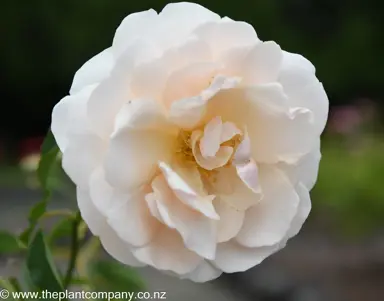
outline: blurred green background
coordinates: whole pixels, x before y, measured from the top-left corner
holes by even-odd
[[[322,151],[323,155],[317,184],[312,193],[314,210],[308,222],[308,236],[320,235],[334,246],[341,244],[363,246],[369,241],[378,242],[382,251],[384,232],[384,170],[383,109],[384,89],[382,47],[384,27],[382,1],[376,0],[295,0],[215,1],[198,1],[208,8],[223,16],[227,15],[236,20],[243,20],[252,24],[262,40],[275,40],[286,50],[302,54],[315,64],[318,78],[322,81],[330,99],[331,108],[328,125],[323,136]],[[35,0],[2,0],[0,5],[1,57],[1,93],[2,105],[0,123],[0,189],[34,189],[33,173],[27,171],[36,162],[29,155],[38,152],[40,143],[50,124],[50,114],[54,105],[68,93],[74,73],[88,59],[110,45],[116,28],[128,13],[153,8],[160,12],[166,1],[92,0]],[[384,251],[378,265],[381,279],[384,285]],[[384,300],[384,290],[380,298],[347,299],[369,301]],[[9,201],[1,196],[1,203]],[[326,300],[345,300],[338,298]]]

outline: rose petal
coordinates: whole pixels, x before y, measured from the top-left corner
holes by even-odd
[[[114,60],[111,48],[108,48],[93,57],[84,64],[75,74],[70,91],[70,95],[77,93],[87,86],[99,83],[108,77],[114,65]]]
[[[106,216],[107,212],[110,210],[113,205],[113,200],[114,190],[108,183],[105,178],[104,169],[101,167],[97,167],[90,177],[89,187],[89,191],[92,201],[96,207],[100,212]]]
[[[131,45],[136,42],[137,39],[143,39],[150,40],[151,34],[152,29],[156,26],[158,22],[157,17],[157,12],[151,8],[150,10],[134,13],[127,16],[122,22],[117,29],[113,41],[112,50],[115,57],[117,58]]]
[[[181,202],[175,195],[169,187],[163,176],[158,176],[153,180],[152,185],[156,199],[157,207],[162,221],[169,227],[175,229],[180,233],[187,248],[195,252],[201,256],[208,259],[213,259],[215,254],[216,246],[216,231],[217,233],[216,221],[210,219],[199,212],[192,209]]]
[[[310,67],[303,68],[296,65],[290,65],[281,71],[279,77],[279,81],[282,85],[286,94],[289,98],[290,107],[304,107],[311,111],[314,117],[314,125],[317,130],[317,135],[320,135],[324,128],[328,117],[329,106],[329,102],[323,86],[318,80],[314,74],[313,70],[308,70]]]
[[[146,265],[146,264],[139,261],[134,257],[132,251],[132,247],[118,237],[114,231],[109,227],[104,229],[100,236],[100,240],[103,247],[112,257],[121,262],[127,265],[135,267],[142,267]]]
[[[245,22],[234,21],[227,18],[223,19],[218,22],[213,22],[205,24],[197,28],[194,32],[195,34],[209,43],[212,50],[214,56],[220,60],[222,54],[227,51],[235,47],[242,47],[256,44],[260,42],[254,29],[251,25]]]
[[[163,226],[162,230],[158,234],[153,241],[149,244],[140,248],[133,250],[134,256],[140,261],[160,270],[167,270],[175,272],[178,274],[185,274],[193,271],[202,260],[202,258],[195,253],[185,248],[181,236],[175,231]]]
[[[258,84],[271,83],[276,81],[282,64],[283,56],[282,52],[279,45],[272,41],[258,43],[250,52],[244,61],[244,66],[245,70],[244,77],[244,82],[251,84]]]
[[[305,109],[300,109],[290,110],[287,98],[280,84],[269,84],[267,85],[261,85],[250,88],[231,89],[222,91],[210,100],[207,109],[206,120],[210,119],[214,116],[220,115],[223,120],[229,120],[234,123],[239,127],[246,127],[251,141],[252,158],[257,162],[268,163],[276,163],[280,161],[295,162],[302,156],[308,153],[314,146],[318,136],[313,121],[313,116],[311,112]]]
[[[215,210],[212,202],[215,197],[214,195],[208,195],[205,190],[198,170],[192,167],[173,166],[172,168],[164,162],[160,162],[159,166],[163,173],[169,186],[180,200],[186,205],[202,213],[209,218],[214,219],[220,219]]]
[[[165,120],[161,112],[153,102],[144,100],[138,100],[126,105],[129,106],[120,112],[118,117],[114,134],[112,135],[106,157],[105,165],[106,177],[108,181],[112,186],[125,190],[136,187],[149,182],[157,170],[158,161],[164,160],[168,161],[172,157],[177,132],[170,129],[173,129]]]
[[[209,157],[214,157],[220,148],[221,140],[222,127],[222,123],[221,119],[218,115],[217,117],[213,118],[209,123],[205,125],[204,130],[203,136],[200,140],[200,149],[202,156],[206,158]]]
[[[290,228],[286,235],[287,240],[288,239],[298,234],[301,229],[301,228],[308,216],[311,210],[311,201],[309,193],[309,190],[302,183],[298,183],[296,187],[296,191],[300,199],[300,200],[297,212],[293,219],[291,223]]]
[[[288,179],[281,170],[273,166],[261,166],[259,174],[263,195],[262,200],[255,206],[249,209],[246,213],[243,226],[236,239],[242,245],[253,248],[258,247],[271,246],[278,243],[282,240],[289,229],[292,221],[297,212],[300,199]]]
[[[306,70],[313,74],[315,74],[315,68],[313,64],[308,60],[304,57],[302,55],[285,51],[282,51],[283,53],[282,70],[289,69],[294,69],[301,68]]]
[[[106,219],[102,215],[97,209],[91,199],[87,190],[77,188],[77,198],[79,207],[82,217],[87,224],[93,234],[100,236],[101,243],[106,251],[117,260],[128,265],[137,267],[146,265],[137,260],[132,254],[131,247],[120,239],[116,234],[109,226],[106,222]]]
[[[216,157],[205,158],[201,153],[199,145],[200,137],[202,137],[202,131],[194,131],[191,136],[191,142],[192,152],[196,161],[198,165],[207,170],[213,170],[217,168],[221,167],[227,164],[233,153],[233,148],[226,146],[221,146],[215,156]]]
[[[321,159],[320,146],[320,139],[318,139],[316,145],[312,151],[306,155],[301,158],[297,163],[293,164],[280,163],[279,167],[284,170],[290,179],[291,183],[295,184],[300,182],[310,190],[312,189],[316,182],[318,174],[320,159]]]
[[[219,244],[217,250],[216,257],[213,264],[222,270],[227,273],[242,272],[247,270],[261,263],[263,260],[277,251],[282,247],[278,245],[256,248],[248,248],[240,245],[235,242],[231,241],[225,243]]]
[[[230,206],[225,202],[217,198],[214,202],[215,208],[220,218],[218,222],[218,229],[217,242],[220,243],[228,241],[237,235],[241,228],[243,223],[244,215],[244,211],[240,211],[236,210]]]
[[[62,165],[65,172],[77,186],[84,187],[88,187],[89,180],[92,173],[99,165],[105,152],[105,142],[95,135],[89,134],[83,134],[79,135],[75,135],[71,137],[71,142],[65,149],[63,154]]]
[[[88,190],[77,187],[76,190],[76,196],[79,209],[82,217],[88,226],[93,235],[100,235],[107,224],[104,216],[99,212],[95,206],[92,201]]]
[[[138,247],[146,244],[153,240],[159,229],[160,225],[156,219],[151,215],[145,202],[145,195],[148,191],[139,190],[130,194],[114,195],[115,200],[113,201],[114,205],[107,213],[108,219],[108,223],[116,232],[119,237],[131,245]]]
[[[201,123],[203,118],[206,113],[207,108],[206,107],[208,100],[212,98],[221,90],[229,89],[239,84],[239,78],[232,78],[221,76],[216,76],[213,80],[210,86],[206,89],[202,91],[200,95],[188,98],[186,98],[173,102],[170,108],[169,117],[174,123],[183,128],[188,129],[193,129]],[[209,119],[211,119],[215,116],[213,116]]]
[[[61,151],[64,152],[68,144],[72,134],[77,134],[91,131],[86,114],[86,108],[88,100],[97,85],[91,85],[86,87],[76,94],[64,97],[61,101],[56,104],[52,112],[52,120],[51,129],[57,143]]]
[[[242,133],[236,126],[234,123],[230,122],[224,122],[222,126],[222,129],[220,143],[222,143],[230,140],[236,136],[237,135],[241,135]]]
[[[236,169],[233,167],[225,167],[218,171],[214,185],[214,191],[221,201],[226,202],[226,204],[236,210],[241,211],[246,210],[252,206],[256,205],[260,200],[263,194],[259,193],[255,193],[245,185],[245,183],[238,177]]]
[[[202,261],[193,271],[187,274],[181,276],[181,279],[189,279],[193,281],[194,282],[200,283],[209,281],[218,278],[222,273],[222,271],[216,268],[208,262],[206,261]]]

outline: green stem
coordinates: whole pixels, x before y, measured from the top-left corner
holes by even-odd
[[[53,210],[45,212],[42,216],[43,219],[52,217],[61,216],[69,216],[73,215],[73,212],[69,210]]]
[[[69,262],[66,274],[65,275],[63,282],[64,288],[68,288],[70,284],[74,270],[76,265],[76,261],[79,250],[79,242],[78,231],[78,227],[81,221],[81,216],[79,212],[78,212],[73,222],[72,228],[71,245],[71,250]]]

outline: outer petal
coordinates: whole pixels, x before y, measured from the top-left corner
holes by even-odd
[[[300,202],[299,205],[298,210],[291,223],[290,228],[287,234],[286,235],[286,239],[288,239],[296,235],[300,230],[303,224],[307,218],[311,210],[311,202],[309,192],[307,188],[301,183],[297,183],[299,184],[296,187],[296,191],[300,198]]]
[[[70,94],[74,94],[77,93],[84,88],[89,85],[100,83],[100,82],[108,77],[112,69],[114,64],[114,60],[112,52],[110,48],[108,48],[96,55],[85,63],[76,73],[74,77],[72,85],[70,90]]]
[[[313,64],[308,60],[304,57],[302,55],[285,51],[283,51],[283,57],[282,68],[283,70],[287,69],[296,68],[306,69],[308,71],[313,74],[315,74],[315,68]]]
[[[132,247],[118,237],[114,231],[110,227],[106,227],[100,235],[100,240],[102,245],[107,252],[113,257],[117,260],[121,262],[130,266],[137,267],[142,267],[146,264],[137,260],[133,255],[132,251]]]
[[[141,189],[128,195],[127,194],[115,195],[114,205],[113,208],[108,211],[108,223],[116,232],[119,237],[131,245],[138,247],[146,244],[153,240],[156,234],[159,230],[160,225],[156,219],[151,215],[145,201],[145,194],[149,192]]]
[[[57,143],[63,153],[68,144],[72,134],[78,134],[83,132],[89,130],[89,126],[86,114],[86,108],[88,100],[96,85],[92,85],[86,87],[79,92],[73,95],[64,97],[59,103],[57,103],[53,109],[51,129]]]
[[[316,135],[320,135],[324,128],[327,120],[329,107],[329,101],[322,84],[319,82],[314,74],[314,70],[310,69],[310,63],[303,58],[303,59],[284,67],[280,73],[279,77],[279,81],[282,85],[286,94],[289,98],[289,105],[292,107],[301,107],[309,109],[312,113],[314,117],[314,125],[317,131]]]
[[[149,182],[156,171],[158,162],[163,160],[168,161],[173,153],[174,144],[176,140],[176,133],[170,125],[166,122],[164,117],[154,102],[143,100],[137,100],[124,107],[117,118],[116,129],[111,139],[105,163],[106,175],[107,180],[112,186],[127,190]]]
[[[195,282],[196,282],[200,283],[209,281],[218,278],[222,273],[222,271],[216,268],[208,262],[206,261],[202,261],[196,268],[196,269],[189,273],[180,277],[183,279],[189,279]]]
[[[176,229],[180,233],[187,248],[208,259],[213,259],[216,251],[216,231],[217,233],[216,221],[210,219],[199,212],[192,209],[184,204],[177,198],[169,187],[163,176],[158,176],[153,180],[152,185],[156,199],[157,207],[162,220],[168,227]]]
[[[319,167],[319,163],[321,158],[320,147],[320,139],[317,140],[316,146],[311,152],[304,156],[295,164],[291,164],[279,163],[279,167],[286,172],[291,182],[295,185],[300,182],[309,190],[311,190],[315,184],[317,179]]]
[[[62,166],[66,173],[77,186],[84,187],[88,187],[89,180],[92,173],[99,165],[105,152],[105,142],[97,136],[91,134],[75,135],[71,138],[71,142],[65,150],[63,154]]]
[[[161,41],[160,38],[158,43],[162,45],[163,49],[179,43],[192,33],[192,31],[200,25],[208,22],[220,20],[220,16],[198,4],[194,3],[183,2],[179,3],[171,3],[165,6],[159,15],[161,22],[161,27],[158,31],[161,36]],[[172,31],[172,35],[168,33]]]
[[[261,84],[274,82],[277,80],[280,69],[282,64],[283,56],[282,52],[279,45],[271,41],[267,41],[269,42],[264,42],[257,45],[252,49],[246,58],[244,62],[246,65],[243,67],[245,68],[244,81],[248,84]]]
[[[229,19],[223,19],[218,22],[211,22],[203,25],[197,28],[194,32],[197,35],[208,43],[209,43],[210,47],[215,58],[217,58],[220,62],[224,53],[228,51],[234,47],[243,47],[252,45],[256,44],[260,42],[254,29],[250,24],[243,22],[233,21]]]
[[[91,231],[94,235],[100,235],[105,227],[106,225],[106,220],[103,215],[99,212],[93,203],[87,190],[77,187],[76,192],[77,196],[77,200],[80,212],[83,219],[86,223]]]
[[[225,202],[220,200],[220,198],[217,198],[214,203],[216,210],[221,219],[218,222],[218,229],[217,242],[220,243],[228,241],[237,235],[241,228],[244,220],[245,212],[237,210],[230,206]]]
[[[98,210],[106,217],[108,211],[110,210],[113,205],[113,200],[114,190],[108,183],[105,179],[105,175],[103,167],[97,167],[90,177],[89,187],[89,191],[92,201]]]
[[[215,211],[212,202],[215,197],[214,195],[208,195],[204,188],[200,175],[197,169],[193,168],[178,166],[171,167],[162,161],[159,166],[163,173],[169,186],[180,200],[186,205],[200,212],[209,218],[218,220],[220,218]]]
[[[259,264],[266,258],[280,249],[281,247],[280,245],[276,245],[267,247],[253,248],[248,248],[240,245],[235,242],[231,241],[225,243],[219,244],[217,249],[216,258],[213,262],[213,264],[225,272],[228,273],[240,272],[245,271]]]
[[[271,246],[277,244],[282,240],[289,229],[292,221],[297,212],[300,199],[293,187],[284,173],[275,167],[269,166],[261,166],[260,171],[260,181],[264,197],[258,204],[247,211],[243,226],[236,238],[239,243],[247,247],[256,247]]]
[[[135,249],[133,252],[134,256],[140,261],[160,270],[167,270],[172,271],[178,274],[185,274],[193,271],[202,260],[197,254],[185,248],[182,239],[178,233],[164,226],[162,230],[151,243],[141,248]]]
[[[103,137],[109,137],[112,131],[115,117],[123,105],[129,101],[134,97],[133,93],[129,87],[133,71],[136,65],[145,61],[154,56],[154,52],[148,43],[138,39],[134,44],[127,48],[123,55],[118,59],[109,77],[102,82],[93,92],[87,105],[87,114],[94,129]]]
[[[130,246],[121,240],[111,228],[107,225],[106,220],[96,208],[93,203],[91,199],[87,190],[77,188],[77,196],[78,204],[82,217],[94,235],[98,235],[105,250],[116,259],[121,262],[127,264],[131,266],[144,266],[145,264],[138,261],[133,255]]]
[[[129,46],[136,42],[137,39],[146,39],[150,40],[152,36],[151,31],[155,28],[158,23],[158,20],[156,11],[152,9],[149,10],[135,13],[129,15],[125,18],[117,29],[113,41],[113,45],[112,47],[113,53],[116,58],[120,56]]]

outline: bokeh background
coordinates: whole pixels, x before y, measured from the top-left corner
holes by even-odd
[[[382,45],[384,28],[382,4],[379,0],[255,0],[219,1],[200,1],[200,3],[223,16],[252,23],[262,40],[275,40],[286,50],[302,54],[313,62],[328,94],[331,107],[328,125],[323,136],[322,149],[323,157],[317,184],[312,192],[313,211],[299,236],[291,240],[286,248],[246,273],[227,275],[211,283],[197,286],[189,282],[163,276],[149,269],[140,270],[152,290],[167,290],[167,300],[212,300],[309,301],[384,301],[384,146],[383,113],[384,87]],[[28,208],[41,197],[33,170],[36,163],[41,142],[49,127],[51,110],[55,104],[68,93],[74,73],[88,59],[110,45],[116,28],[128,13],[153,8],[160,12],[166,1],[92,0],[67,0],[63,1],[41,0],[2,0],[0,4],[1,69],[0,150],[0,226],[16,232],[25,227]],[[53,207],[69,207],[74,206],[65,193],[59,191],[54,198]],[[18,265],[9,264],[9,258],[0,258],[0,275],[16,272]]]

